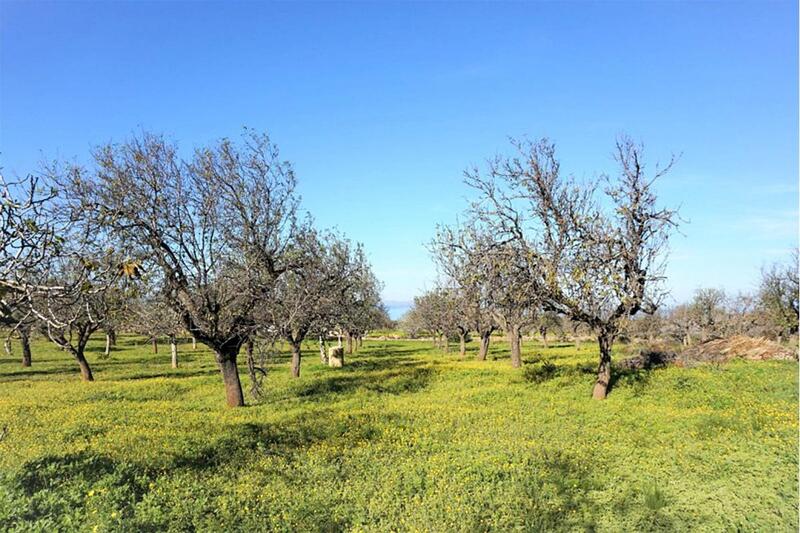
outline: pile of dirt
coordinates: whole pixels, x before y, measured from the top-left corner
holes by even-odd
[[[729,338],[712,340],[687,348],[680,353],[678,359],[680,363],[688,364],[695,362],[724,362],[734,359],[759,360],[795,360],[799,357],[797,353],[765,338],[757,338],[745,336],[734,336]]]

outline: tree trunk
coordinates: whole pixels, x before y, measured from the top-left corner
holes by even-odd
[[[217,352],[216,356],[219,364],[226,392],[226,399],[228,407],[238,407],[244,405],[244,398],[241,383],[239,378],[238,369],[236,362],[236,354],[224,354]]]
[[[77,352],[73,354],[79,365],[81,373],[81,377],[83,381],[94,381],[93,375],[91,369],[87,360],[82,352]]]
[[[444,354],[449,354],[449,340],[447,334],[442,334],[441,338],[442,346]]]
[[[352,355],[353,351],[353,336],[348,332],[346,335],[347,349],[347,353]]]
[[[325,340],[323,336],[319,336],[319,347],[320,353],[321,363],[327,365],[328,363],[328,359]]]
[[[338,343],[338,347],[342,348],[342,335],[340,334],[337,335]]]
[[[488,353],[491,333],[489,332],[482,332],[481,335],[480,345],[478,354],[477,359],[481,361],[485,361]]]
[[[598,368],[597,379],[596,383],[593,389],[592,396],[595,400],[605,399],[607,395],[611,377],[611,348],[613,341],[613,336],[607,333],[601,333],[598,337],[598,342],[600,353],[600,360]]]
[[[511,351],[511,361],[512,367],[517,368],[521,367],[522,363],[521,355],[520,332],[520,327],[516,326],[509,327],[509,339]]]
[[[540,328],[540,333],[541,335],[544,348],[546,349],[548,348],[547,335],[547,328]]]
[[[26,329],[21,329],[19,332],[22,348],[22,367],[30,367],[32,361],[30,344],[29,333]]]
[[[178,351],[177,340],[175,336],[171,336],[170,339],[171,361],[171,365],[173,369],[178,368]]]
[[[465,357],[466,347],[466,333],[459,333],[459,355],[462,359]]]
[[[195,350],[197,349],[197,341],[195,337],[193,335],[192,338],[192,349]]]
[[[107,335],[109,339],[110,343],[112,347],[117,345],[117,339],[116,332],[115,328],[109,328],[107,331]]]
[[[358,349],[361,349],[363,346],[363,337],[362,335],[358,335],[357,340],[357,345]]]
[[[291,370],[293,378],[300,378],[301,348],[301,342],[291,341],[292,353],[292,361]]]
[[[104,354],[104,358],[110,357],[110,353],[112,344],[112,339],[110,334],[106,332],[106,340]]]
[[[4,346],[5,352],[8,357],[12,357],[13,355],[11,341],[10,337],[7,337],[4,342]]]
[[[156,336],[151,339],[153,354],[158,354],[158,344]]]

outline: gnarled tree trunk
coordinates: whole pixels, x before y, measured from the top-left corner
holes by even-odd
[[[30,343],[29,332],[27,329],[20,329],[19,333],[22,347],[22,367],[30,367],[32,362]]]
[[[301,342],[295,341],[291,341],[292,355],[292,363],[291,368],[292,376],[296,378],[300,377],[301,350]],[[348,335],[348,344],[350,348],[350,338]]]
[[[94,381],[93,375],[90,367],[88,362],[85,357],[82,350],[73,353],[73,355],[77,361],[79,365],[81,373],[81,379],[84,381]]]
[[[178,368],[178,354],[177,339],[175,336],[171,336],[170,339],[171,361],[171,365],[173,369]]]
[[[237,353],[225,353],[217,351],[216,354],[217,361],[219,365],[226,391],[226,399],[228,407],[238,407],[244,405],[244,398],[236,361],[237,357]]]
[[[490,343],[491,332],[481,332],[480,345],[478,354],[477,359],[481,361],[485,361],[487,357]]]
[[[595,399],[606,399],[611,378],[611,347],[613,343],[613,335],[607,332],[601,332],[598,336],[598,342],[600,353],[600,360],[597,375],[597,380],[593,389],[592,396]]]
[[[522,366],[521,352],[520,331],[522,329],[518,326],[511,326],[508,331],[511,353],[511,363],[514,368],[518,368]]]

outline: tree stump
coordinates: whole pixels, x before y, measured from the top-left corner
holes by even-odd
[[[338,368],[343,366],[344,362],[344,348],[339,346],[329,348],[328,353],[328,363],[330,367],[334,367]]]

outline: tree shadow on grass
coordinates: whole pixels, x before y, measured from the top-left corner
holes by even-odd
[[[361,413],[342,416],[335,416],[332,411],[327,410],[310,416],[302,416],[276,424],[243,423],[229,426],[222,432],[223,436],[194,450],[173,458],[171,468],[199,471],[222,467],[227,464],[243,464],[252,459],[252,454],[263,457],[272,457],[280,459],[287,463],[294,463],[298,453],[319,442],[328,441],[334,444],[341,444],[342,450],[352,443],[373,440],[381,434],[377,426],[379,416]]]
[[[5,476],[3,483],[8,489],[7,495],[16,512],[4,526],[12,529],[15,525],[24,529],[32,528],[36,520],[44,520],[44,531],[52,527],[52,518],[73,515],[79,521],[89,497],[87,488],[100,485],[120,501],[125,501],[128,505],[120,510],[123,517],[132,513],[132,507],[146,494],[152,475],[144,468],[135,464],[116,461],[103,455],[83,451],[64,455],[50,455],[25,463],[19,470]]]
[[[297,396],[318,401],[324,400],[328,395],[352,392],[361,389],[380,393],[395,394],[412,393],[420,391],[427,387],[434,373],[432,367],[418,363],[406,363],[399,369],[387,371],[373,371],[366,373],[356,372],[328,375],[307,383],[302,383],[295,391]],[[397,368],[397,363],[392,368]]]

